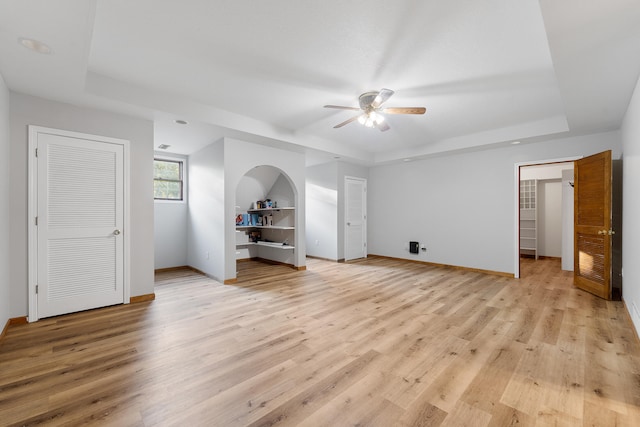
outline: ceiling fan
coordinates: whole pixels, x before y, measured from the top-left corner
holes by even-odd
[[[376,128],[383,132],[389,130],[390,126],[385,121],[383,114],[424,114],[427,110],[423,107],[395,107],[383,108],[380,106],[393,95],[395,91],[384,88],[379,91],[375,91],[363,93],[359,98],[359,103],[360,107],[351,107],[332,105],[325,105],[324,108],[340,109],[345,110],[362,111],[362,113],[334,126],[334,128],[340,128],[356,120],[367,127]]]

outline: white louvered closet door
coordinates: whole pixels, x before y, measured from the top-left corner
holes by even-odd
[[[39,317],[47,317],[120,303],[124,303],[124,244],[123,239],[124,203],[123,146],[119,145],[77,138],[41,133],[38,137],[38,191],[38,223],[37,230],[38,262],[37,297]]]

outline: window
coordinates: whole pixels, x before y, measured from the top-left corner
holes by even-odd
[[[183,189],[184,185],[183,178],[183,161],[177,160],[154,159],[154,196],[155,200],[164,200],[183,201]]]

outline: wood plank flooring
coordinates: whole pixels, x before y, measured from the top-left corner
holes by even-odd
[[[561,272],[559,260],[523,260],[521,280],[374,257],[345,265],[309,258],[306,272],[254,262],[239,263],[238,284],[224,285],[186,269],[158,274],[155,301],[77,313],[10,328],[0,348],[0,426],[62,425],[170,426],[640,426],[640,347],[621,302],[607,302],[571,287],[571,273]]]

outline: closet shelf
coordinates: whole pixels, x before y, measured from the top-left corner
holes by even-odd
[[[271,208],[251,209],[247,210],[248,213],[256,213],[274,211],[285,211],[289,210],[291,211],[295,210],[295,207],[280,207],[276,208]]]
[[[266,229],[285,230],[294,230],[295,228],[296,227],[288,226],[258,226],[253,225],[249,226],[236,226],[236,231],[242,230],[253,229]]]
[[[295,247],[291,245],[284,245],[283,243],[273,242],[264,242],[260,241],[258,242],[253,242],[237,243],[235,247],[255,246],[260,246],[269,247],[277,249],[287,250],[291,250],[295,249]]]

